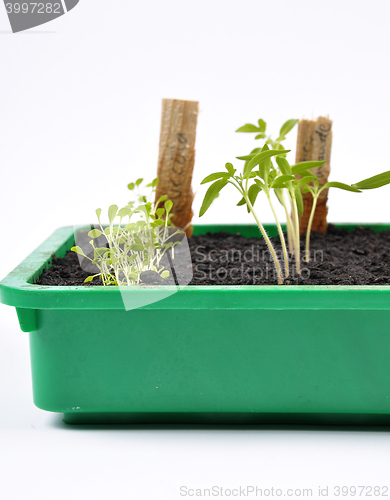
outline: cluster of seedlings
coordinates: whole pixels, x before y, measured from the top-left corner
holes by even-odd
[[[278,138],[274,140],[266,134],[266,122],[259,118],[258,125],[247,124],[239,128],[237,132],[256,133],[255,139],[261,139],[265,141],[261,148],[256,148],[248,155],[236,158],[245,162],[241,173],[237,173],[237,169],[230,163],[225,164],[225,171],[210,174],[201,182],[203,184],[212,182],[205,195],[200,211],[199,216],[203,215],[218,196],[222,189],[229,184],[234,186],[238,191],[241,198],[238,202],[238,206],[245,205],[248,212],[252,214],[265,240],[271,254],[276,270],[279,284],[283,284],[290,274],[289,262],[291,255],[295,257],[297,275],[300,275],[300,240],[299,215],[303,215],[303,204],[302,193],[310,192],[313,198],[313,202],[307,230],[304,260],[309,262],[310,256],[310,236],[312,224],[318,198],[322,191],[333,188],[359,193],[364,189],[373,189],[390,183],[390,171],[378,175],[354,184],[350,185],[339,182],[328,182],[320,187],[319,179],[309,170],[323,165],[325,161],[307,161],[292,165],[287,161],[286,156],[290,151],[284,149],[281,143],[299,121],[294,119],[289,120],[281,127]],[[257,197],[263,191],[273,213],[280,238],[283,254],[283,262],[281,262],[266,232],[254,207]],[[283,207],[286,218],[287,238],[288,245],[272,201],[273,195]]]

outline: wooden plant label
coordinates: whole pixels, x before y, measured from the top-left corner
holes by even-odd
[[[300,120],[298,127],[298,132],[296,156],[296,163],[304,161],[326,161],[325,165],[310,170],[319,178],[320,187],[327,183],[330,170],[330,164],[332,140],[332,121],[325,117],[320,117],[315,120]],[[324,190],[319,197],[312,225],[312,230],[325,233],[327,229],[327,214],[328,210],[327,206],[328,190]],[[303,194],[304,212],[300,219],[300,230],[301,234],[306,233],[309,218],[312,206],[312,195],[309,193]]]
[[[173,216],[172,221],[176,227],[183,228],[191,222],[193,214],[192,205],[194,196],[191,185],[195,158],[195,145],[198,110],[198,102],[169,99],[163,99],[157,176],[159,180],[156,195],[156,202],[160,196],[166,194],[173,203]],[[192,225],[185,230],[188,237],[192,236]]]

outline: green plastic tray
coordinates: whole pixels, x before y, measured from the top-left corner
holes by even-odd
[[[52,255],[62,256],[74,245],[73,226],[58,230],[0,283],[0,302],[16,307],[21,329],[30,334],[34,402],[41,409],[64,414],[64,421],[70,423],[263,423],[390,424],[390,287],[376,286],[189,286],[166,298],[138,309],[125,312],[120,291],[114,287],[47,287],[34,284],[43,269],[50,266]],[[195,226],[194,234],[223,231],[250,236],[260,236],[256,226]],[[158,287],[144,290],[128,289],[127,294],[147,294],[157,299],[163,291]],[[376,231],[390,229],[390,224],[369,224]],[[338,224],[352,231],[358,224]],[[274,225],[265,227],[272,236],[276,234]]]

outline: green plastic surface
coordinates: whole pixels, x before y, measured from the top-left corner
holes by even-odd
[[[64,414],[64,421],[71,423],[263,423],[386,424],[390,422],[390,287],[376,286],[242,286],[188,287],[167,298],[139,309],[125,311],[119,290],[114,287],[44,287],[33,284],[43,269],[49,266],[52,254],[63,255],[73,244],[73,228],[61,228],[0,283],[1,302],[16,306],[22,330],[31,332],[30,339],[34,401],[39,408]],[[257,226],[195,226],[195,234],[222,230],[247,236],[259,236]],[[130,289],[127,293],[161,294],[157,288],[142,290]],[[377,231],[388,229],[390,225],[369,225]],[[267,230],[271,235],[276,229],[268,225]],[[352,231],[356,225],[341,225]]]

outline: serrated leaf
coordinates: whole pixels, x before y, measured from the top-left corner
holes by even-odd
[[[348,185],[343,183],[337,182],[328,182],[321,188],[323,189],[327,189],[332,187],[352,192],[355,192],[360,193],[361,191],[357,188],[353,186]]]
[[[203,216],[213,202],[219,195],[220,191],[226,186],[227,182],[227,180],[219,180],[215,182],[208,188],[208,189],[205,195],[200,211],[199,216]]]
[[[96,229],[89,231],[88,234],[89,237],[95,239],[93,238],[97,238],[103,234],[100,230]]]
[[[356,188],[365,190],[368,189],[375,189],[386,185],[390,183],[390,171],[387,171],[369,178],[363,180],[357,183],[352,185],[352,186]]]
[[[278,141],[281,140],[285,139],[285,137],[294,127],[299,121],[298,119],[289,119],[291,120],[287,120],[282,126],[280,130]]]
[[[212,174],[211,174],[204,178],[201,184],[203,184],[214,181],[218,179],[227,179],[229,176],[229,174],[225,172],[217,172]]]
[[[245,124],[245,125],[236,130],[236,132],[251,133],[257,132],[261,132],[260,128],[252,124]]]

